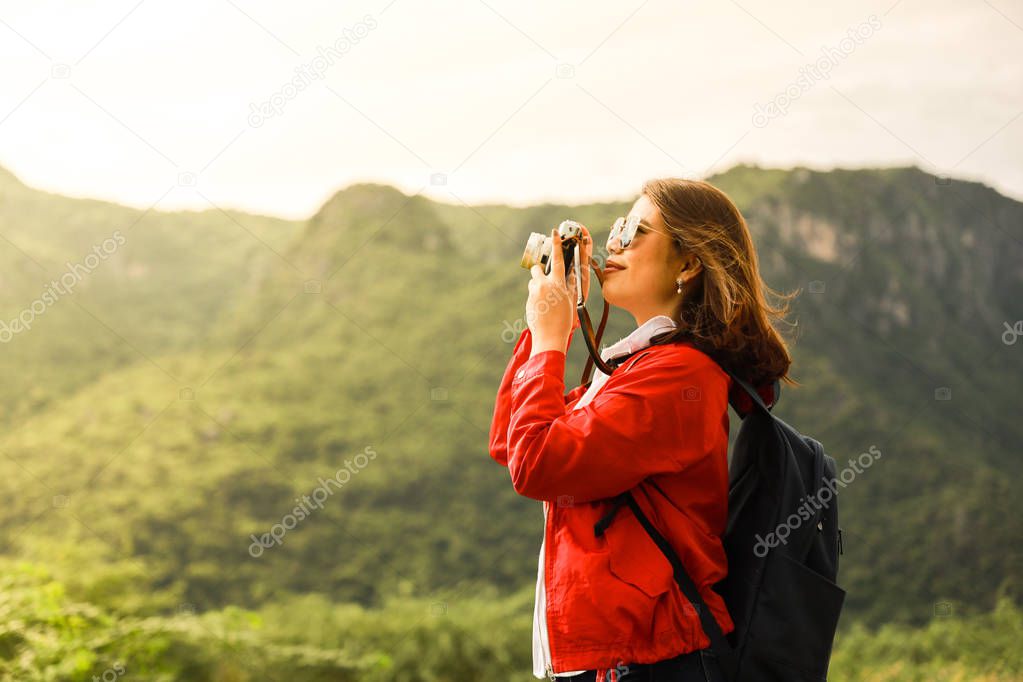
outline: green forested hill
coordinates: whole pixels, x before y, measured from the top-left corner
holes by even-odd
[[[0,518],[4,554],[45,564],[80,601],[94,601],[125,617],[155,616],[178,609],[264,608],[310,593],[374,608],[391,599],[525,594],[534,581],[543,515],[537,502],[515,496],[505,471],[487,456],[487,435],[495,390],[522,324],[528,274],[517,265],[526,237],[570,217],[583,221],[600,240],[629,203],[519,208],[438,203],[382,185],[358,184],[341,191],[304,224],[233,212],[163,213],[39,193],[0,172],[0,319],[11,321],[71,262],[119,229],[127,242],[0,349],[4,506]],[[838,582],[849,591],[842,623],[927,622],[944,601],[964,613],[990,611],[1000,594],[1019,599],[1023,525],[1011,493],[1021,482],[1023,427],[1015,414],[1023,344],[1003,344],[1004,324],[1023,318],[1023,205],[977,183],[939,180],[915,168],[819,172],[738,166],[709,180],[734,197],[750,223],[769,285],[800,292],[793,309],[796,388],[785,388],[777,414],[822,441],[839,464],[875,446],[884,456],[840,493],[845,548]],[[277,544],[253,558],[249,545],[347,463],[351,476]],[[567,382],[575,386],[586,355],[578,338],[570,354]],[[630,331],[630,320],[616,311],[604,337],[609,343]]]
[[[30,330],[7,336],[0,331],[0,373],[0,424],[15,427],[21,418],[40,413],[112,370],[143,364],[164,371],[168,379],[178,379],[160,356],[182,350],[202,352],[223,329],[222,320],[242,301],[252,300],[254,279],[271,264],[274,250],[284,249],[298,237],[301,225],[279,219],[218,210],[173,213],[133,209],[93,200],[72,199],[31,189],[0,168],[0,322],[6,330],[66,274],[76,270],[82,278],[73,278],[53,303],[28,314]],[[85,259],[89,256],[96,262],[91,269]],[[102,250],[106,239],[111,255]]]

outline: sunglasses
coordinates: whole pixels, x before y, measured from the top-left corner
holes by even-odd
[[[605,247],[609,252],[611,242],[617,239],[621,249],[628,248],[633,242],[638,234],[643,234],[649,232],[663,232],[659,230],[652,229],[640,224],[642,217],[637,215],[633,215],[628,217],[620,217],[615,220],[609,233]]]
[[[614,222],[611,228],[606,244],[607,249],[610,250],[610,245],[613,240],[618,239],[620,247],[623,249],[628,247],[634,239],[638,229],[640,220],[639,216],[633,215],[628,217],[618,217]]]

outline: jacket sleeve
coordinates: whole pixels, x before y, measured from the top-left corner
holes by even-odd
[[[649,476],[680,471],[708,454],[721,439],[727,407],[728,380],[726,374],[698,350],[686,348],[680,353],[658,353],[626,364],[614,372],[590,404],[568,412],[562,396],[565,354],[555,350],[539,353],[516,370],[511,379],[511,412],[508,429],[508,466],[514,489],[521,495],[535,499],[553,501],[565,495],[576,504],[611,497],[632,488]]]
[[[531,330],[527,327],[521,334],[514,348],[512,356],[506,368],[497,393],[489,436],[489,451],[492,458],[503,466],[507,466],[508,454],[507,440],[509,420],[511,412],[511,383],[515,374],[529,358],[531,350]],[[562,398],[564,406],[582,396],[588,386],[583,385],[574,389]],[[581,327],[576,317],[573,328],[573,334],[569,337],[568,346],[570,348],[575,329]]]

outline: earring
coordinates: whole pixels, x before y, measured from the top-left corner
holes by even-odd
[[[682,293],[683,284],[683,280],[681,278],[677,280],[676,279],[677,289],[677,293],[680,294]]]

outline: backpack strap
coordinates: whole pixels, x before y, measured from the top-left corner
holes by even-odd
[[[725,370],[729,376],[749,397],[752,402],[752,409],[760,409],[765,415],[772,416],[770,411],[777,403],[780,396],[781,388],[780,380],[776,380],[771,384],[772,388],[772,400],[770,406],[766,405],[763,398],[758,391],[747,382],[735,374],[730,371]],[[748,410],[740,410],[733,400],[732,406],[740,416],[744,417],[748,412]]]
[[[610,510],[594,526],[595,536],[601,537],[621,507],[627,503],[643,527],[672,565],[676,581],[684,595],[693,605],[699,617],[703,630],[710,640],[713,652],[718,656],[731,652],[732,648],[721,631],[720,626],[700,594],[696,586],[684,567],[680,559],[670,544],[650,522],[630,492],[627,491],[616,497]]]

